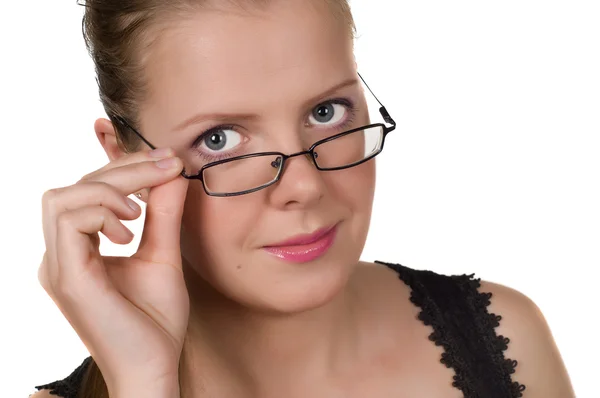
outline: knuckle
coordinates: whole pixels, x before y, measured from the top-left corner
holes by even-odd
[[[96,171],[92,172],[91,172],[87,174],[86,174],[80,178],[77,182],[77,184],[80,184],[85,182],[91,179],[92,176],[95,175]]]
[[[54,299],[55,295],[55,289],[54,287],[56,283],[53,280],[50,275],[49,265],[46,260],[46,256],[45,256],[39,267],[37,275],[39,283],[49,296]]]
[[[52,206],[56,201],[60,194],[63,190],[62,188],[53,188],[53,189],[46,190],[42,196],[42,203],[44,208],[47,208]]]
[[[71,212],[64,212],[59,214],[56,218],[56,223],[58,228],[61,229],[68,228],[72,228],[74,224],[75,218],[74,214]]]
[[[38,268],[37,277],[40,284],[46,292],[50,292],[51,290],[50,282],[48,276],[47,269],[47,265],[45,261],[42,261],[42,262]]]

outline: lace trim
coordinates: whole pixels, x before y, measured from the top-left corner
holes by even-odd
[[[505,385],[509,386],[510,398],[521,398],[526,388],[526,386],[517,381],[513,381],[511,375],[515,373],[515,369],[518,364],[518,360],[513,360],[509,358],[505,358],[504,351],[506,351],[511,339],[502,335],[497,335],[496,329],[500,324],[503,316],[488,312],[488,307],[491,303],[492,293],[488,292],[480,292],[481,283],[481,278],[474,278],[475,274],[467,275],[455,275],[450,277],[459,284],[467,287],[467,297],[478,315],[477,318],[478,333],[484,336],[483,340],[488,350],[492,355],[495,363],[501,371],[497,373],[497,377],[501,379]],[[467,388],[469,384],[463,377],[456,383]]]
[[[91,356],[83,361],[80,366],[75,369],[67,378],[43,385],[34,387],[38,390],[46,389],[51,391],[48,392],[53,395],[57,395],[63,398],[76,398],[83,380],[86,371],[91,361]]]
[[[435,330],[427,337],[437,346],[443,346],[445,352],[441,356],[440,362],[448,368],[453,368],[455,373],[452,385],[464,393],[465,398],[480,398],[481,390],[471,378],[469,363],[463,360],[460,355],[461,351],[457,343],[458,336],[446,327],[449,320],[442,312],[439,307],[428,292],[427,288],[422,282],[417,273],[437,275],[430,271],[415,271],[400,265],[376,261],[397,271],[400,279],[411,288],[410,301],[421,309],[417,318],[426,325],[430,326]],[[521,398],[526,387],[516,381],[512,381],[511,376],[515,371],[518,361],[504,358],[504,351],[508,348],[509,338],[502,336],[497,336],[495,329],[500,324],[501,316],[488,312],[487,308],[491,303],[492,293],[482,293],[478,291],[481,279],[474,279],[474,274],[469,275],[455,275],[448,277],[453,280],[461,291],[461,296],[465,298],[474,312],[473,316],[477,330],[477,336],[481,336],[486,349],[486,353],[490,353],[496,369],[494,380],[501,381],[501,385],[506,390],[503,394],[499,391],[494,391],[503,395],[495,395],[499,397]]]

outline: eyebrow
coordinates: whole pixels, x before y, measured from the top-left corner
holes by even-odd
[[[217,113],[205,114],[199,113],[187,119],[172,130],[177,131],[182,131],[190,126],[206,120],[220,121],[239,120],[253,120],[258,118],[258,115],[254,114],[232,113],[234,114],[226,113]],[[305,102],[307,104],[317,103],[324,100],[327,97],[343,88],[349,87],[355,85],[359,82],[357,78],[351,78],[339,83]]]

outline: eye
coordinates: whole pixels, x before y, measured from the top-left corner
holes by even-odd
[[[230,127],[222,126],[221,127],[217,127],[203,134],[198,141],[197,147],[208,150],[208,152],[213,152],[230,151],[242,142],[241,135]]]
[[[327,103],[323,103],[314,108],[309,117],[309,123],[316,125],[334,125],[338,124],[342,120],[343,120],[347,112],[347,106],[343,104],[329,102]]]

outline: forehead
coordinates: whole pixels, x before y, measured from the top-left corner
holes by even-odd
[[[167,128],[196,112],[259,112],[266,107],[281,105],[284,101],[291,107],[347,79],[356,77],[350,32],[345,23],[334,18],[325,1],[288,0],[275,1],[263,8],[252,10],[233,8],[199,10],[182,19],[176,20],[163,31],[151,51],[146,71],[151,94],[147,104],[142,109],[142,119],[148,119],[148,126]]]

